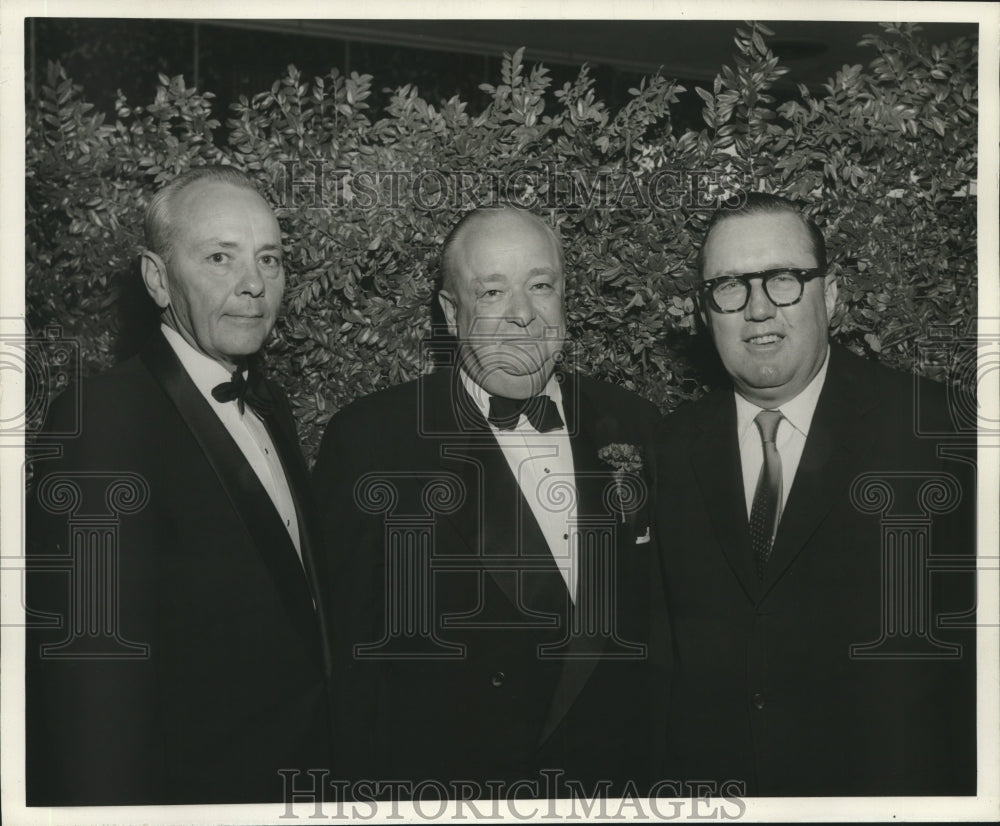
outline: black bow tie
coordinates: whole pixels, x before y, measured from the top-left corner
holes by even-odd
[[[243,370],[238,367],[229,381],[218,384],[212,390],[213,397],[222,404],[235,400],[242,415],[245,410],[245,406],[249,406],[255,413],[262,418],[271,412],[274,406],[273,398],[264,380],[263,375],[252,367],[247,370],[247,377],[244,379]]]
[[[514,430],[522,413],[527,417],[530,423],[538,432],[543,433],[564,427],[564,423],[553,400],[547,395],[539,395],[523,399],[512,399],[500,396],[491,396],[488,419],[489,423],[501,430]]]

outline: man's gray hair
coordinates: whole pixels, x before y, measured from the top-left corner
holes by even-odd
[[[147,206],[144,217],[144,233],[146,249],[157,254],[166,262],[169,258],[175,234],[171,210],[172,202],[180,192],[192,184],[202,180],[222,182],[257,192],[257,188],[254,182],[246,173],[232,166],[212,165],[192,168],[175,178],[156,193]]]
[[[557,251],[560,271],[564,269],[564,255],[561,241],[556,230],[539,216],[525,209],[507,204],[478,207],[464,214],[448,234],[443,244],[441,257],[442,289],[452,291],[456,274],[454,260],[454,246],[471,226],[487,218],[503,212],[512,212],[522,215],[535,223],[547,233]]]

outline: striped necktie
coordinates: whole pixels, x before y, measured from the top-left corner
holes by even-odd
[[[780,411],[762,410],[754,420],[761,434],[763,451],[763,462],[757,483],[750,513],[750,535],[755,564],[759,579],[763,580],[764,572],[771,550],[779,519],[782,490],[782,476],[781,459],[775,443],[778,426],[783,416]]]

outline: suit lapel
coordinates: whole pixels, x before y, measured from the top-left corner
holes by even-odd
[[[731,569],[749,599],[756,603],[760,586],[753,566],[738,439],[735,400],[731,390],[717,392],[701,423],[701,431],[695,439],[691,449],[691,460],[694,474],[700,487],[718,543]],[[670,525],[662,525],[660,531],[670,532]],[[699,553],[703,549],[693,548],[690,552]]]
[[[142,361],[173,403],[199,445],[270,572],[282,596],[289,614],[300,626],[305,637],[316,633],[316,621],[306,578],[290,538],[270,498],[251,467],[226,429],[192,381],[162,334],[156,333],[141,353]]]
[[[459,372],[455,370],[436,373],[425,378],[424,420],[430,427],[430,434],[439,438],[437,459],[444,470],[458,473],[465,487],[466,499],[462,506],[448,516],[473,556],[484,564],[489,575],[522,617],[527,619],[537,610],[558,612],[566,599],[564,587],[561,594],[551,594],[548,583],[559,574],[540,529],[492,432],[475,403],[462,385]],[[529,557],[544,569],[538,574],[517,571],[517,558]],[[499,558],[509,558],[511,566],[505,569],[493,564]],[[536,615],[534,623],[550,624]]]
[[[764,594],[777,583],[798,555],[850,483],[849,475],[856,464],[851,458],[857,451],[866,449],[864,430],[850,422],[858,423],[873,405],[873,393],[862,393],[841,352],[835,346],[831,351],[827,376],[816,407],[806,442],[779,525],[771,555],[766,567],[763,588]]]
[[[448,516],[474,555],[488,565],[495,558],[519,553],[510,543],[515,530],[520,537],[520,556],[543,558],[551,564],[540,575],[522,574],[519,578],[528,585],[519,593],[516,574],[488,568],[489,575],[523,616],[521,597],[527,598],[529,606],[561,614],[565,624],[568,595],[541,531],[490,428],[460,382],[458,371],[442,372],[425,378],[424,422],[440,440],[438,457],[444,469],[460,474],[468,495],[463,507]],[[603,493],[611,478],[610,469],[598,459],[592,428],[600,413],[573,376],[567,376],[561,392],[574,463],[578,519],[610,519]],[[602,657],[606,642],[605,636],[572,637],[568,648],[560,653],[562,668],[539,739],[539,746],[557,729]],[[615,566],[621,572],[622,549],[615,548]]]
[[[600,414],[589,397],[584,394],[576,376],[567,374],[562,386],[563,404],[572,448],[578,507],[577,516],[581,531],[581,542],[585,532],[601,529],[603,525],[611,526],[613,517],[608,511],[604,496],[605,488],[613,478],[609,468],[598,457],[599,446],[593,440],[593,428]],[[600,634],[594,636],[573,636],[565,652],[560,675],[539,740],[540,745],[555,731],[588,681],[606,648],[607,637]],[[575,612],[596,610],[599,606],[583,604],[589,598],[585,588],[579,587],[577,604],[571,610]],[[616,545],[613,549],[615,570],[620,578],[625,554],[630,550]],[[614,525],[613,530],[614,541],[620,542],[624,539]],[[615,582],[619,597],[621,593],[620,581]],[[578,553],[584,552],[584,548],[578,548]]]
[[[320,535],[307,467],[300,448],[290,411],[283,406],[280,415],[276,409],[265,417],[264,421],[282,465],[295,508],[299,528],[299,541],[303,563],[313,602],[321,621],[320,626],[325,672],[330,677],[332,666],[330,659],[327,630],[328,624],[323,583],[327,581],[323,573],[321,549],[315,545]],[[272,397],[280,396],[272,387]]]

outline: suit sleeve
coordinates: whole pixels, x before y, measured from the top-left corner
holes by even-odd
[[[157,535],[148,503],[143,513],[88,523],[82,520],[89,514],[108,514],[108,484],[137,470],[123,449],[128,440],[108,409],[83,416],[83,432],[75,438],[59,440],[62,457],[38,462],[27,510],[27,548],[26,603],[29,614],[26,638],[26,713],[27,799],[28,805],[90,805],[142,803],[159,797],[164,770],[159,748],[161,740],[156,718],[155,629]],[[63,400],[57,400],[45,431],[61,433],[74,413]],[[66,513],[50,483],[62,479],[80,494],[77,506]],[[141,472],[136,474],[142,482],[151,483]],[[57,443],[42,436],[38,442]]]
[[[358,483],[374,466],[371,452],[375,450],[372,440],[379,437],[366,432],[365,424],[350,409],[331,420],[324,435],[313,472],[313,480],[326,544],[324,568],[327,572],[326,592],[330,615],[330,644],[331,648],[335,750],[334,773],[340,780],[355,780],[379,776],[386,756],[374,753],[371,736],[378,711],[379,679],[378,661],[357,657],[356,646],[379,641],[384,629],[382,592],[384,573],[382,517],[369,513],[360,506]]]
[[[941,749],[947,756],[939,763],[942,787],[964,794],[974,794],[976,787],[976,744],[977,736],[976,703],[976,643],[977,577],[975,561],[977,545],[977,473],[975,443],[963,449],[949,450],[945,439],[943,455],[939,462],[940,470],[956,482],[958,500],[954,510],[933,519],[931,552],[935,561],[935,570],[931,573],[930,604],[935,626],[931,634],[961,648],[957,659],[940,662],[936,680],[928,680],[927,707],[948,710],[933,721],[934,737],[938,743],[955,744],[951,749]],[[916,762],[920,758],[910,752],[907,758]]]

